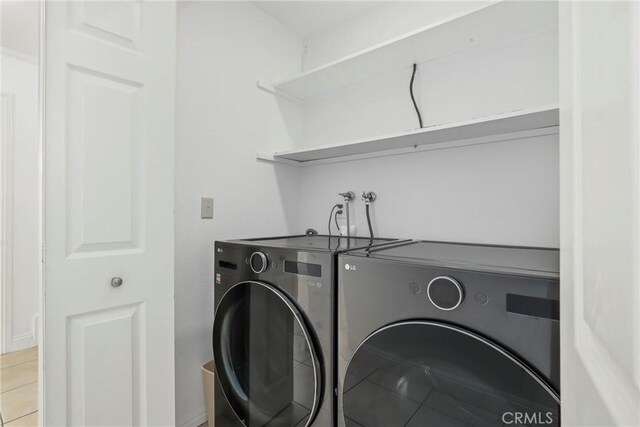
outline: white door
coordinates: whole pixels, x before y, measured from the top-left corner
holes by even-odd
[[[173,229],[173,194],[175,27],[175,3],[132,1],[90,2],[46,2],[45,21],[45,249],[44,306],[44,420],[46,426],[133,426],[174,425]]]
[[[637,2],[599,2],[562,2],[560,7],[561,119],[561,339],[561,390],[563,426],[640,426],[640,165],[639,52],[640,8]]]

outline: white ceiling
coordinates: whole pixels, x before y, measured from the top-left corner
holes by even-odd
[[[310,0],[300,1],[252,1],[251,3],[271,16],[292,31],[305,38],[364,12],[368,9],[381,3],[377,1],[360,0],[356,1],[348,0],[318,1]],[[39,1],[7,1],[0,1],[1,31],[0,40],[1,46],[30,55],[37,56],[38,52],[38,31]],[[178,6],[187,6],[190,2],[180,1]]]
[[[39,36],[38,26],[39,20],[39,1],[8,1],[2,0],[0,3],[0,38],[1,46],[18,52],[32,56],[38,56]]]
[[[285,26],[302,37],[307,38],[312,35],[350,18],[362,13],[366,10],[381,3],[378,1],[355,1],[344,0],[340,1],[251,1],[255,6],[261,9]]]

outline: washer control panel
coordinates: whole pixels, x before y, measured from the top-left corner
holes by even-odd
[[[455,278],[448,276],[438,276],[430,281],[427,287],[427,296],[433,305],[440,310],[449,311],[453,310],[460,306],[464,299],[464,290],[462,286]]]

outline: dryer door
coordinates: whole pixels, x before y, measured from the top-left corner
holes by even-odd
[[[240,420],[248,427],[271,425],[304,427],[310,425],[319,407],[323,387],[319,354],[313,337],[302,314],[291,299],[276,287],[262,282],[249,281],[239,283],[230,288],[221,299],[216,310],[213,331],[213,346],[216,375],[226,398],[231,407]]]
[[[371,334],[358,348],[350,360],[343,383],[342,404],[344,420],[347,426],[405,426],[409,427],[444,426],[505,426],[512,425],[543,426],[559,426],[560,404],[558,394],[535,373],[519,360],[505,350],[484,338],[461,328],[442,323],[426,321],[394,323]]]

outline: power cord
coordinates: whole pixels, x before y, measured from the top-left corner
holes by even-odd
[[[334,216],[335,224],[338,230],[338,237],[336,247],[333,249],[337,251],[340,246],[342,241],[341,237],[342,237],[340,230],[340,229],[337,218],[338,216],[339,215],[343,213],[342,208],[338,208],[340,209],[336,210]]]
[[[334,210],[339,209],[338,213],[339,212],[342,213],[341,209],[343,208],[343,204],[335,204],[332,208],[330,212],[328,224],[328,230],[329,238],[333,237],[332,236],[331,224],[333,219],[334,219]],[[337,225],[337,212],[335,217],[336,223]]]
[[[413,104],[415,110],[418,117],[419,124],[420,128],[423,128],[423,123],[421,114],[416,102],[414,95],[413,89],[415,77],[417,69],[417,64],[414,63],[413,66],[412,77],[411,75],[410,85],[409,90],[410,88],[410,94]]]

